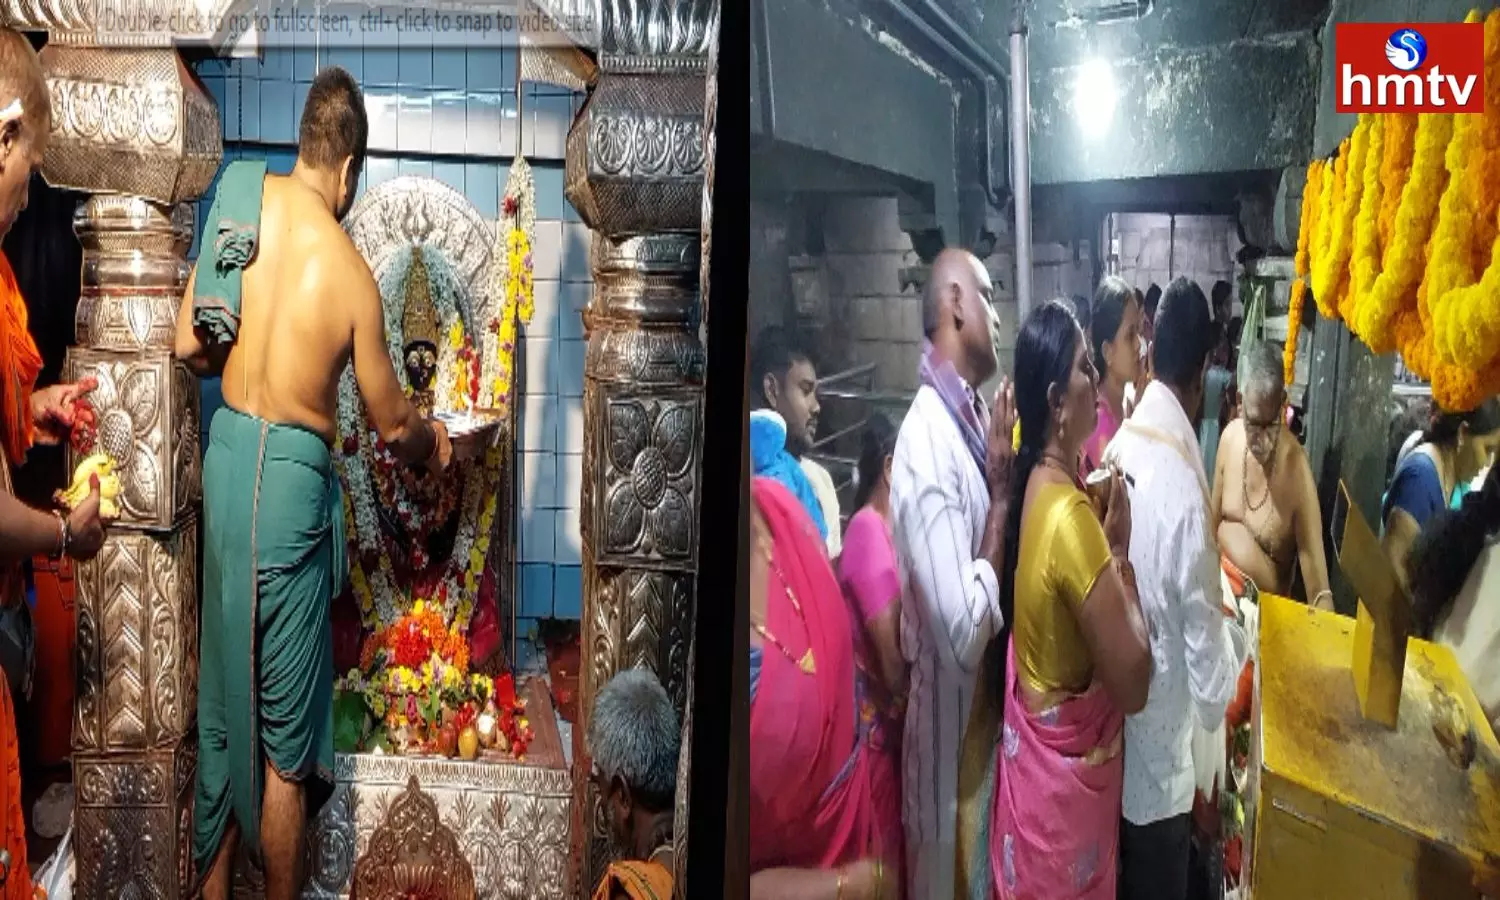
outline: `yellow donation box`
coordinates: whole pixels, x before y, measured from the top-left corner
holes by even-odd
[[[1341,565],[1363,598],[1380,595],[1376,603],[1361,602],[1358,619],[1320,611],[1281,597],[1262,595],[1250,792],[1253,835],[1250,872],[1251,895],[1258,900],[1462,900],[1481,897],[1474,880],[1500,869],[1500,747],[1475,696],[1450,649],[1405,636],[1410,621],[1404,593],[1385,582],[1395,576],[1383,554],[1370,554],[1369,528],[1344,501],[1344,534],[1335,531]]]

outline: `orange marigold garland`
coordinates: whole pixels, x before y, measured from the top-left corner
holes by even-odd
[[[1376,278],[1370,298],[1357,312],[1360,322],[1357,331],[1376,354],[1388,352],[1399,344],[1393,326],[1405,307],[1414,307],[1413,294],[1422,279],[1426,247],[1446,179],[1443,153],[1452,132],[1452,115],[1422,114],[1418,118],[1411,168],[1402,191],[1390,245],[1385,249],[1383,269]]]
[[[1412,113],[1383,114],[1383,131],[1380,178],[1383,188],[1377,225],[1379,244],[1382,254],[1387,253],[1393,241],[1395,224],[1403,193],[1411,168],[1419,117]]]

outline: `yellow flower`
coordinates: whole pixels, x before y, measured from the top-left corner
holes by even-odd
[[[425,609],[425,601],[419,598],[414,603],[411,610],[412,615],[421,615]]]
[[[1359,323],[1358,308],[1369,298],[1380,267],[1380,258],[1378,238],[1378,215],[1382,199],[1382,187],[1379,179],[1383,145],[1383,124],[1381,116],[1370,117],[1369,143],[1360,175],[1363,185],[1356,223],[1350,266],[1351,283],[1338,310],[1345,321],[1357,331]]]
[[[1326,318],[1339,319],[1338,296],[1347,280],[1355,219],[1359,210],[1364,187],[1363,168],[1369,144],[1370,117],[1362,116],[1354,131],[1346,157],[1342,153],[1338,164],[1344,170],[1340,181],[1342,189],[1327,252],[1324,256],[1314,262],[1313,279],[1313,291],[1320,311]]]
[[[458,350],[462,348],[463,344],[463,331],[461,321],[455,320],[451,326],[449,332],[449,345],[451,349]]]

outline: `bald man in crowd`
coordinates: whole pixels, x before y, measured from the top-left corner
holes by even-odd
[[[1224,429],[1216,460],[1212,503],[1215,531],[1222,550],[1224,571],[1233,588],[1247,576],[1261,590],[1290,597],[1295,576],[1300,569],[1304,598],[1320,608],[1333,609],[1322,535],[1323,522],[1315,483],[1305,450],[1287,426],[1283,414],[1285,398],[1283,357],[1268,344],[1259,344],[1246,359],[1246,381],[1240,392],[1241,415]]]
[[[1011,430],[1014,423],[1008,382],[1002,381],[994,415],[976,392],[999,368],[994,346],[993,284],[981,261],[963,250],[947,249],[934,261],[923,301],[924,345],[919,370],[921,385],[899,431],[891,473],[892,531],[905,578],[901,604],[901,650],[912,669],[903,745],[903,818],[907,848],[909,898],[950,898],[954,896],[959,755],[974,693],[975,676],[989,643],[1002,631],[999,575],[1003,568],[1003,538],[1010,500]]]

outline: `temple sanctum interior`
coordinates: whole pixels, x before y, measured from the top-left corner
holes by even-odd
[[[53,131],[28,207],[5,247],[30,306],[47,382],[93,379],[87,427],[65,450],[37,451],[17,477],[19,495],[39,506],[102,452],[118,514],[96,559],[38,570],[36,685],[23,709],[30,871],[76,897],[192,897],[205,874],[191,858],[199,665],[199,612],[205,575],[200,476],[215,414],[225,404],[219,378],[198,379],[173,358],[175,321],[191,267],[225,239],[211,217],[227,166],[258,162],[270,176],[291,174],[310,84],[325,67],[342,67],[362,89],[369,141],[343,226],[377,282],[392,363],[413,407],[487,447],[434,479],[413,474],[373,428],[350,366],[338,385],[334,454],[350,577],[332,602],[334,790],[308,827],[304,896],[576,897],[590,894],[615,849],[583,740],[594,694],[618,670],[642,667],[656,674],[683,728],[672,847],[686,867],[694,621],[704,361],[705,143],[718,4],[706,1],[596,9],[584,3],[520,4],[466,19],[467,34],[434,37],[441,28],[393,24],[409,10],[287,4],[283,11],[230,2],[172,18],[169,29],[106,24],[105,5],[63,12],[12,4],[0,16],[37,46],[52,102]],[[259,863],[243,851],[234,875],[235,896],[261,895]]]

